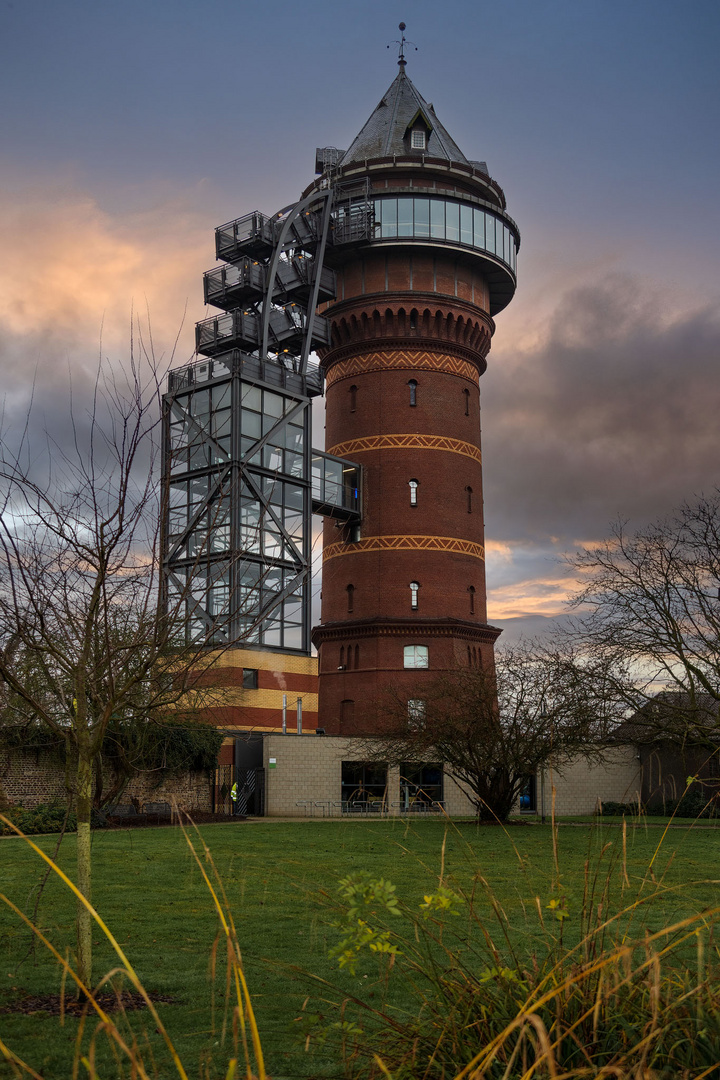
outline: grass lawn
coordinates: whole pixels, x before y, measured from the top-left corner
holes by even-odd
[[[322,1011],[322,992],[311,980],[288,970],[294,966],[333,982],[341,995],[373,996],[377,989],[377,964],[366,962],[353,977],[328,959],[328,948],[338,941],[331,904],[340,877],[361,869],[394,882],[402,903],[414,910],[437,884],[445,826],[441,820],[259,822],[202,826],[201,830],[223,878],[235,918],[270,1074],[274,1079],[333,1074],[331,1058],[306,1053],[295,1021],[308,994],[313,998],[307,1010]],[[224,1077],[230,1050],[221,1040],[224,965],[219,951],[213,1015],[209,962],[218,927],[210,896],[179,828],[96,832],[93,839],[94,904],[117,937],[150,993],[173,995],[174,1003],[160,1005],[160,1012],[190,1077]],[[535,896],[544,908],[552,897],[553,853],[551,826],[523,825],[504,830],[460,822],[446,833],[445,872],[466,889],[478,873],[489,882],[507,917],[516,948],[524,957],[540,946]],[[655,899],[633,919],[633,936],[646,926],[652,931],[720,903],[720,832],[690,827],[669,832],[653,867],[655,884],[646,874],[663,830],[640,826],[627,829],[627,871],[630,882],[622,894],[622,861],[611,869],[615,907],[628,905],[641,887]],[[601,881],[622,845],[622,829],[612,822],[559,828],[561,884],[570,914],[564,928],[568,940],[578,936],[586,860]],[[26,1015],[0,1014],[0,1038],[47,1080],[70,1078],[77,1021],[41,1014]],[[0,913],[0,1007],[24,995],[59,991],[60,967],[39,946],[31,953],[29,932],[5,906]],[[1,891],[29,915],[44,867],[20,839],[0,840]],[[53,874],[39,901],[38,924],[62,953],[74,947],[74,899]],[[175,1076],[146,1012],[127,1014],[157,1053],[157,1076]],[[116,965],[114,955],[99,930],[95,935],[96,980]],[[58,862],[72,877],[76,838],[69,836],[63,841]],[[495,927],[490,900],[479,890],[479,905],[487,907],[489,928]],[[105,1050],[107,1062],[100,1071],[102,1078],[118,1075]],[[38,844],[52,853],[56,837],[41,837]],[[0,1077],[15,1075],[7,1064],[0,1064]],[[402,1001],[403,985],[393,991]]]

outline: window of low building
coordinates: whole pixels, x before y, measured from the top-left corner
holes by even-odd
[[[536,775],[528,777],[519,797],[519,808],[521,813],[537,813],[537,790]]]
[[[428,810],[432,808],[434,804],[441,804],[443,799],[443,768],[441,763],[403,763],[400,767],[400,796],[401,810],[409,812]]]
[[[341,796],[344,810],[378,810],[387,805],[388,794],[387,787],[388,767],[386,763],[343,761],[341,767]]]

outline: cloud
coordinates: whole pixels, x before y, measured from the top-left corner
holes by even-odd
[[[561,611],[563,591],[573,590],[559,559],[563,553],[606,536],[610,522],[620,517],[638,529],[699,492],[711,490],[720,480],[718,465],[718,418],[720,414],[720,318],[716,307],[684,308],[638,279],[610,274],[595,283],[566,291],[552,312],[538,320],[537,334],[498,335],[483,382],[484,475],[490,602],[496,618]]]
[[[149,209],[114,216],[87,193],[47,185],[23,190],[0,204],[0,363],[7,410],[23,411],[34,380],[36,406],[57,413],[59,392],[66,390],[71,372],[76,395],[91,385],[101,348],[105,357],[128,358],[133,309],[145,324],[144,337],[149,340],[148,315],[157,354],[169,356],[179,332],[178,364],[192,353],[193,320],[203,315],[201,270],[212,262],[212,229],[187,200],[176,196]],[[189,315],[182,324],[187,300]]]
[[[665,297],[643,291],[642,282],[615,275],[594,286],[568,291],[548,320],[537,346],[513,353],[513,342],[500,342],[483,387],[484,458],[488,535],[499,542],[569,540],[575,535],[605,535],[609,521],[618,515],[630,517],[640,525],[717,482],[717,420],[720,408],[720,318],[715,307],[674,311]]]

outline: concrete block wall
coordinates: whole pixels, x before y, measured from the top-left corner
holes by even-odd
[[[264,741],[264,765],[266,781],[266,812],[268,816],[337,817],[341,815],[341,774],[343,761],[364,761],[368,759],[367,745],[364,740],[346,737],[287,734],[267,736]],[[444,782],[444,794],[447,812],[454,816],[472,816],[474,812],[471,804],[450,777],[446,776]],[[388,789],[387,802],[391,815],[400,813],[400,773],[398,767],[392,765],[388,770]]]
[[[268,816],[336,817],[341,815],[341,761],[362,761],[368,758],[367,743],[359,738],[308,735],[270,735],[264,739],[264,764],[266,780],[266,812]],[[562,773],[551,769],[545,771],[544,793],[546,814],[550,815],[553,785],[555,789],[555,811],[558,816],[594,814],[599,801],[635,801],[640,790],[641,772],[635,747],[611,750],[602,764],[579,759],[564,767]],[[444,779],[444,799],[446,811],[450,816],[474,816],[475,809],[462,787],[454,781],[447,769]],[[388,804],[390,813],[400,813],[400,778],[397,766],[388,769]],[[537,790],[537,813],[542,813],[541,798],[543,785],[538,775]]]
[[[545,813],[550,814],[553,787],[555,787],[555,812],[557,816],[585,815],[594,813],[599,801],[631,802],[636,801],[641,790],[641,764],[634,745],[608,751],[602,764],[578,758],[559,772],[548,768],[544,773]],[[541,812],[541,775],[537,781],[537,798],[538,812]]]

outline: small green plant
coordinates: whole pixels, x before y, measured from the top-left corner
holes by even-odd
[[[338,891],[346,906],[345,918],[339,925],[344,934],[342,940],[328,951],[331,958],[337,958],[339,966],[355,974],[359,957],[365,949],[376,954],[386,954],[394,957],[399,951],[398,946],[390,941],[390,930],[375,930],[367,920],[382,912],[393,917],[400,917],[395,886],[383,879],[373,880],[367,871],[360,871],[339,881]]]

